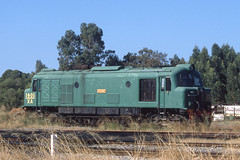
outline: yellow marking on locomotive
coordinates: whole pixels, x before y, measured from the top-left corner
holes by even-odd
[[[106,89],[97,89],[97,93],[106,93]]]
[[[33,104],[33,100],[35,99],[35,93],[26,93],[26,96],[27,104]]]

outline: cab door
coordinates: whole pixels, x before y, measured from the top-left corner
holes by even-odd
[[[165,109],[171,107],[168,105],[172,102],[170,102],[171,98],[170,96],[171,88],[171,81],[170,77],[160,77],[160,81],[159,79],[160,85],[160,99],[159,97],[160,103],[159,102],[160,106],[160,110],[165,112],[167,110]]]
[[[34,95],[36,106],[41,106],[41,100],[40,102],[41,98],[41,87],[40,80],[38,79],[34,79],[33,82],[33,94],[35,91],[35,97]]]
[[[160,92],[159,97],[160,95],[159,101],[160,99],[159,105],[160,103],[160,109],[161,111],[165,110],[165,81],[166,81],[165,77],[160,77],[160,81],[159,79],[160,85],[159,84],[160,88]]]

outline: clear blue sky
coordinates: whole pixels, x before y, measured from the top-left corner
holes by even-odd
[[[196,44],[201,48],[205,46],[211,51],[211,46],[215,43],[221,46],[227,43],[231,46],[238,52],[240,51],[240,1],[236,0],[203,0],[199,1],[187,0],[167,0],[118,0],[65,0],[40,0],[42,1],[26,0],[0,0],[0,76],[8,69],[17,69],[23,72],[28,73],[35,70],[35,66],[36,60],[40,60],[49,68],[53,68],[58,69],[58,56],[57,43],[67,30],[71,29],[78,34],[80,33],[80,24],[84,22],[89,23],[94,23],[103,30],[103,39],[105,43],[105,48],[115,50],[117,55],[121,58],[129,52],[136,52],[145,47],[167,53],[169,58],[175,54],[188,60],[192,53],[192,50]]]

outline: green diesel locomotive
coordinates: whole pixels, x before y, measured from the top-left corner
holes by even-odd
[[[200,75],[195,69],[194,65],[186,64],[181,64],[174,67],[150,68],[138,68],[118,66],[94,67],[89,70],[58,71],[50,69],[44,69],[33,77],[32,81],[31,88],[25,90],[24,97],[24,109],[28,111],[36,111],[40,113],[52,113],[61,116],[80,118],[84,117],[89,118],[104,116],[115,117],[122,117],[126,116],[137,117],[146,117],[158,120],[178,120],[198,118],[202,120],[207,118],[210,122],[212,113],[211,106],[211,89],[204,88]]]

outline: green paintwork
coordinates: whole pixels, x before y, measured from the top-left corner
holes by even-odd
[[[185,96],[190,92],[197,92],[198,87],[179,87],[177,83],[177,79],[181,73],[186,73],[193,72],[199,75],[190,64],[182,64],[175,67],[151,68],[138,68],[114,66],[108,67],[95,67],[90,70],[57,71],[48,69],[43,70],[34,76],[32,82],[37,79],[38,85],[37,91],[33,91],[33,86],[29,89],[25,89],[24,100],[24,107],[37,106],[47,106],[51,107],[64,106],[87,107],[128,107],[151,108],[172,108],[187,109],[196,99]],[[139,100],[139,95],[140,79],[156,79],[156,101],[152,102],[144,102]],[[162,80],[166,82],[166,78],[171,78],[171,91],[166,91],[166,83],[163,89],[161,89]],[[26,96],[35,94],[35,97],[31,97],[32,103],[28,100]],[[130,81],[130,87],[127,87],[126,82]]]
[[[91,71],[114,71],[118,70],[122,68],[121,66],[109,66],[105,67],[95,67],[91,68]]]

